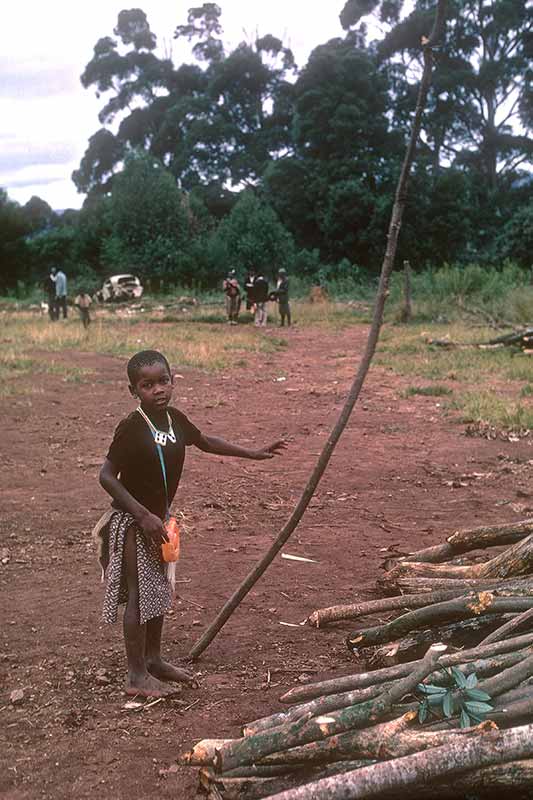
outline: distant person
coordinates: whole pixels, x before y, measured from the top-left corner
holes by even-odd
[[[49,274],[45,280],[43,286],[47,300],[48,310],[48,314],[51,321],[56,321],[56,269],[52,268]]]
[[[92,303],[92,298],[84,289],[75,298],[74,304],[79,310],[81,320],[84,328],[87,330],[91,322],[90,311],[90,307]]]
[[[255,325],[259,327],[265,327],[267,324],[267,318],[268,316],[267,307],[269,296],[269,288],[267,279],[263,275],[260,269],[255,277],[254,284],[255,310],[254,319]]]
[[[223,282],[223,288],[225,295],[225,302],[228,319],[228,323],[232,325],[237,325],[241,302],[241,291],[239,283],[236,277],[236,271],[232,268]]]
[[[278,277],[275,295],[278,303],[278,307],[280,318],[280,326],[283,327],[286,319],[289,327],[291,326],[291,311],[289,301],[289,282],[286,271],[283,267],[278,270]]]
[[[256,273],[254,269],[250,269],[245,283],[246,301],[246,309],[252,311],[250,312],[255,313],[255,291],[254,284],[255,286]]]
[[[55,302],[55,318],[59,319],[61,309],[64,317],[62,318],[67,319],[67,279],[65,274],[61,269],[55,273],[55,289],[56,293]]]

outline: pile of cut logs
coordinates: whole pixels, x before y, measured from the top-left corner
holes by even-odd
[[[280,699],[291,707],[245,725],[240,738],[229,740],[204,740],[179,758],[182,764],[199,767],[200,787],[210,800],[252,800],[269,797],[279,800],[334,800],[371,797],[402,798],[406,787],[416,787],[417,800],[428,798],[500,797],[511,790],[515,800],[533,797],[533,519],[511,525],[455,532],[445,543],[402,558],[380,580],[381,589],[409,594],[315,611],[307,622],[318,627],[336,621],[393,613],[400,615],[380,625],[359,629],[347,637],[348,647],[374,666],[372,670],[293,688]],[[480,559],[480,549],[507,545],[493,557]]]

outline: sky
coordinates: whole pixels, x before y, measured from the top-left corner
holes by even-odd
[[[2,8],[2,47],[0,58],[0,185],[7,190],[9,198],[23,204],[36,194],[56,209],[79,208],[85,198],[76,191],[70,177],[72,171],[78,167],[90,137],[100,126],[97,115],[104,102],[96,100],[94,89],[83,89],[79,77],[92,57],[95,44],[100,37],[112,36],[119,12],[125,8],[140,7],[146,13],[151,29],[158,39],[158,55],[167,55],[171,50],[176,64],[182,63],[172,36],[176,25],[185,23],[189,7],[202,5],[203,0],[143,0],[137,3],[118,2],[114,0],[47,0],[12,0]],[[346,0],[330,0],[317,4],[304,0],[218,0],[222,13],[223,39],[229,47],[270,32],[294,50],[297,64],[302,65],[313,48],[333,37],[343,35],[338,16]]]

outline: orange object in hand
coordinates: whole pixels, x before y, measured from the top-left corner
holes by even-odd
[[[178,525],[175,517],[170,517],[165,524],[165,528],[169,541],[162,544],[162,555],[165,562],[170,563],[178,561],[180,552],[180,534]]]

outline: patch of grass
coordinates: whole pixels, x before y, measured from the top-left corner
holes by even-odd
[[[441,397],[451,395],[453,391],[448,387],[441,384],[434,384],[436,385],[416,386],[409,386],[404,393],[405,397],[415,396],[416,395]]]
[[[34,388],[27,386],[22,387],[17,379],[34,375],[43,374],[58,375],[64,382],[81,383],[93,372],[90,370],[49,360],[45,358],[37,359],[18,354],[16,349],[4,350],[0,354],[0,397],[11,397],[21,394],[34,393]]]
[[[461,421],[467,423],[478,422],[487,423],[502,429],[520,431],[533,429],[533,407],[516,401],[505,399],[493,392],[485,391],[467,393],[461,396],[451,403],[450,407],[461,411]]]
[[[91,328],[85,332],[76,316],[51,324],[47,318],[27,310],[2,313],[3,330],[9,339],[0,344],[0,355],[7,350],[11,371],[31,371],[35,365],[30,361],[35,351],[43,350],[48,353],[93,352],[113,355],[125,358],[142,349],[157,349],[163,351],[175,367],[188,366],[209,371],[231,368],[238,356],[244,354],[270,354],[288,346],[288,341],[283,337],[259,330],[252,325],[250,314],[243,313],[243,324],[228,327],[222,310],[197,307],[186,314],[163,317],[155,311],[125,313],[126,309],[96,308]],[[66,381],[78,382],[84,380],[84,373],[59,363],[53,368],[47,358],[42,360],[49,365],[49,371],[58,370]]]
[[[524,381],[533,381],[533,361],[530,355],[520,353],[509,359],[505,371],[506,376],[509,380]]]
[[[53,361],[49,363],[42,363],[38,371],[60,376],[64,382],[79,384],[84,382],[88,376],[94,374],[92,370]]]
[[[20,356],[13,352],[5,352],[0,355],[0,380],[3,381],[33,372],[36,368],[38,364],[37,360],[31,358]]]
[[[463,386],[462,393],[453,392],[454,398],[445,404],[445,409],[459,411],[463,422],[481,422],[500,429],[519,430],[533,429],[533,405],[527,404],[527,398],[533,395],[533,361],[509,348],[483,350],[472,348],[449,349],[430,345],[429,339],[446,339],[460,343],[484,342],[494,337],[494,331],[489,328],[473,328],[459,322],[451,324],[426,325],[414,324],[409,326],[389,325],[385,326],[374,363],[410,379],[410,384],[405,391],[405,397],[415,394],[450,395],[452,390],[439,382],[452,380]],[[413,380],[433,382],[428,386],[415,384]],[[488,387],[480,392],[478,386]]]

